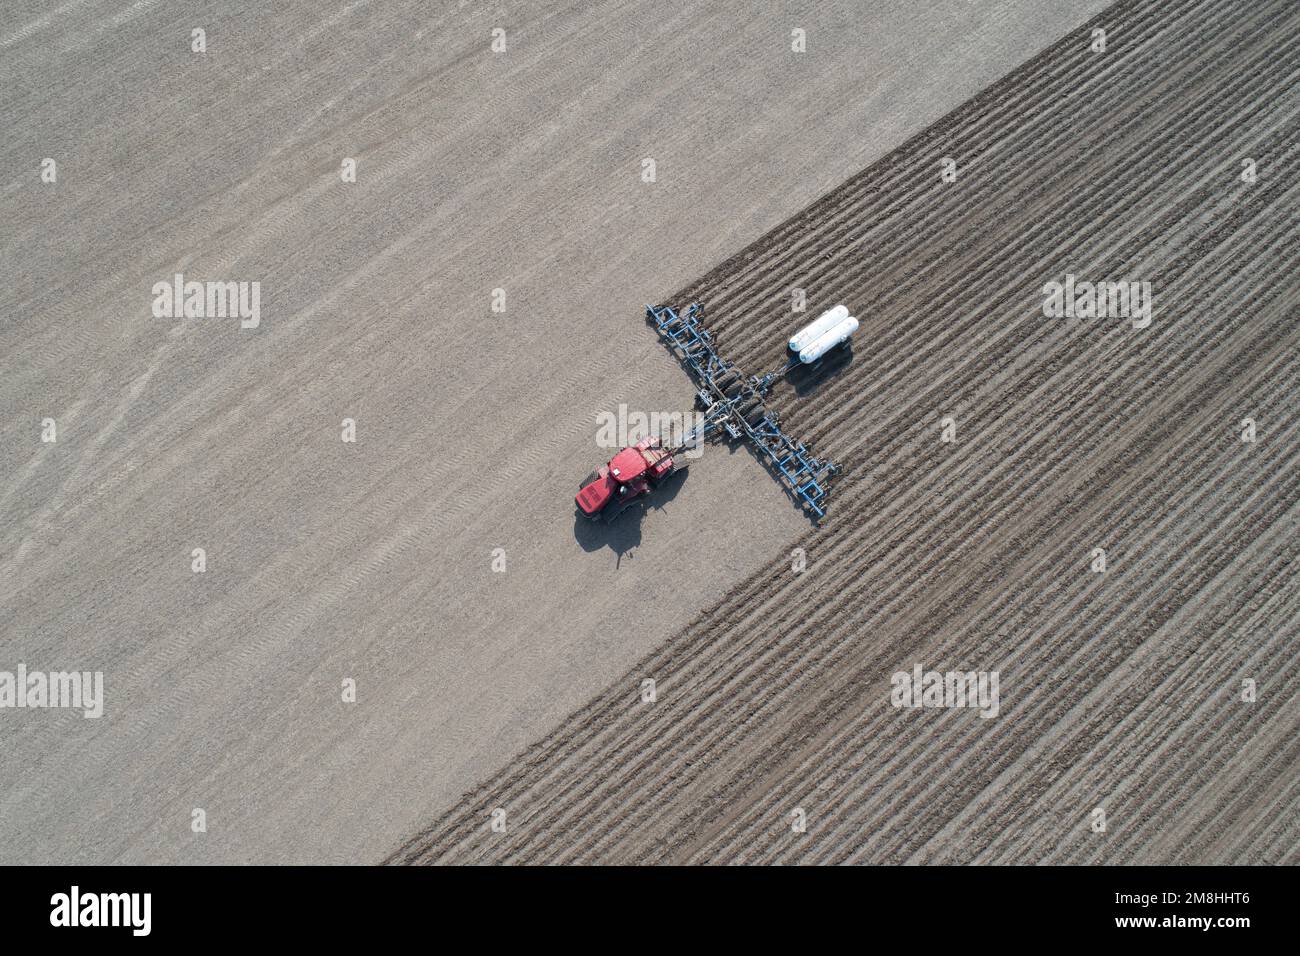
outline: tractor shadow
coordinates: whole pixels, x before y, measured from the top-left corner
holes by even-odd
[[[616,567],[620,566],[623,556],[635,557],[631,553],[642,541],[642,523],[648,512],[662,509],[678,495],[690,472],[688,468],[672,475],[648,495],[635,502],[612,521],[591,521],[575,509],[574,537],[584,551],[593,552],[608,546],[616,555]]]
[[[852,345],[834,349],[814,365],[797,365],[786,372],[785,379],[799,397],[805,397],[819,390],[822,386],[846,372],[853,359]]]

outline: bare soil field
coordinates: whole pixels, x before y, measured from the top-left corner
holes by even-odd
[[[234,3],[16,0],[0,9],[0,578],[0,668],[102,671],[104,714],[0,708],[0,863],[376,862],[800,538],[807,525],[747,452],[714,449],[670,498],[607,535],[574,523],[575,485],[611,453],[594,442],[598,411],[689,409],[687,380],[640,323],[640,310],[755,240],[1084,21],[1104,2],[837,2],[567,2],[504,7],[417,0]],[[179,272],[189,281],[259,281],[261,320],[154,317],[152,287]],[[791,51],[793,28],[806,30],[807,52]],[[645,157],[657,160],[656,182],[640,179]],[[341,442],[344,418],[356,423],[355,443]],[[356,703],[342,700],[342,681],[355,680]]]
[[[842,301],[862,320],[850,361],[818,382],[781,386],[772,400],[792,430],[844,465],[821,528],[809,528],[662,646],[396,849],[391,862],[1028,863],[1300,863],[1300,419],[1299,154],[1300,8],[1286,0],[1131,0],[1108,9],[680,292],[672,302],[704,301],[722,351],[757,373],[781,361],[793,286],[808,290],[811,314]],[[924,669],[999,672],[1000,712],[891,707],[891,675]],[[1044,316],[1044,285],[1081,279],[1150,281],[1153,322]],[[795,574],[790,548],[806,550],[808,569]],[[955,182],[940,177],[943,156],[957,161]],[[1093,27],[1106,30],[1105,52],[1093,50]],[[657,682],[652,704],[640,697],[645,678]]]

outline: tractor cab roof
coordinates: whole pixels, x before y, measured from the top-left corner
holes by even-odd
[[[637,447],[628,447],[619,452],[609,463],[609,475],[617,481],[624,484],[639,477],[647,470],[648,464],[645,457]]]

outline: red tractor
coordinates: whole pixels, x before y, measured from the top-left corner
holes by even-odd
[[[625,448],[613,457],[607,465],[589,475],[576,496],[576,503],[580,512],[592,520],[613,520],[635,501],[653,489],[671,475],[686,468],[688,463],[680,456],[685,446],[675,449],[664,449],[658,436],[644,438],[633,446]]]

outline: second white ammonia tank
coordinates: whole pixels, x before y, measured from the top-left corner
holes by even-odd
[[[799,358],[802,363],[809,364],[816,361],[833,348],[848,339],[857,329],[859,325],[858,320],[854,317],[850,316],[829,330],[824,332],[813,342],[799,352]]]
[[[812,344],[822,335],[836,326],[849,316],[848,308],[841,304],[823,313],[811,323],[798,331],[789,340],[789,347],[792,352],[798,353]]]

